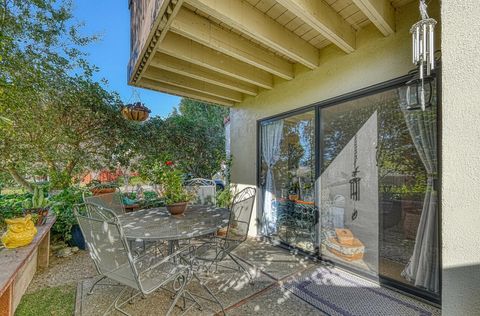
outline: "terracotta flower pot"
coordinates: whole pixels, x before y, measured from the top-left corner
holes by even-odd
[[[225,228],[222,228],[218,230],[217,231],[216,235],[220,237],[225,237],[227,233],[228,228],[227,227],[223,227]]]
[[[49,209],[48,207],[46,208],[27,209],[23,210],[23,214],[24,216],[29,214],[34,215],[36,215],[36,219],[35,226],[39,226],[44,225],[47,219],[49,213]]]
[[[180,203],[169,204],[171,205],[166,205],[167,210],[171,213],[170,214],[175,216],[182,215],[185,211],[188,205],[188,202],[178,202]]]
[[[94,188],[92,189],[91,190],[92,194],[95,196],[104,194],[116,192],[114,191],[117,189],[113,188]]]

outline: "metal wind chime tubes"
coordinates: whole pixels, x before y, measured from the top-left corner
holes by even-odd
[[[421,17],[422,19],[413,25],[410,30],[412,37],[413,63],[418,66],[419,70],[418,74],[421,85],[419,91],[420,102],[422,110],[425,110],[425,99],[424,78],[430,76],[435,67],[434,29],[437,21],[429,17],[427,11],[427,6],[424,0],[420,0],[419,6]]]

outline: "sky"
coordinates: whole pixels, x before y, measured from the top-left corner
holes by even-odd
[[[108,85],[104,87],[110,91],[114,91],[118,92],[125,103],[139,101],[132,97],[133,88],[127,84],[127,66],[130,54],[130,20],[127,0],[74,0],[74,17],[77,22],[83,22],[84,26],[80,33],[84,35],[90,35],[95,34],[100,35],[100,41],[92,43],[83,50],[89,54],[87,58],[91,63],[97,66],[101,70],[94,76],[98,80],[104,78],[108,80]],[[140,88],[136,88],[140,96],[140,100],[148,107],[152,110],[152,116],[159,115],[163,117],[168,116],[172,109],[178,105],[180,101],[179,97]]]

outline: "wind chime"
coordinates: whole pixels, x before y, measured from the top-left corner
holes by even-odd
[[[424,0],[420,0],[419,5],[421,20],[416,23],[411,27],[410,32],[412,35],[412,50],[413,62],[418,68],[418,78],[415,79],[407,83],[407,104],[409,109],[414,109],[419,108],[411,103],[416,103],[424,111],[426,107],[430,106],[431,90],[428,91],[429,97],[426,96],[425,81],[431,87],[431,73],[435,68],[435,64],[434,31],[437,21],[429,17],[427,11],[427,6]],[[416,86],[416,98],[415,102],[412,102],[410,87],[413,82]]]
[[[354,210],[352,216],[352,220],[356,219],[358,215],[358,211],[355,206],[355,202],[360,200],[360,182],[361,178],[359,176],[358,178],[359,171],[359,167],[357,166],[358,150],[358,146],[357,135],[355,135],[354,138],[354,159],[352,177],[349,181],[350,187],[350,199],[354,201]]]

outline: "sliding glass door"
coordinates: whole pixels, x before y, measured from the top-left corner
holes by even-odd
[[[426,110],[411,105],[416,99],[415,89],[407,89],[403,81],[377,91],[373,89],[367,94],[351,97],[345,101],[313,106],[311,110],[277,117],[260,122],[260,183],[263,194],[263,234],[281,242],[310,252],[315,251],[324,259],[428,298],[438,298],[440,289],[438,183],[437,134],[437,104],[436,81],[428,82]]]
[[[260,179],[263,195],[263,234],[290,245],[310,252],[314,251],[316,244],[316,231],[315,226],[317,213],[314,203],[315,163],[315,114],[313,110],[303,113],[261,123],[261,160]]]

